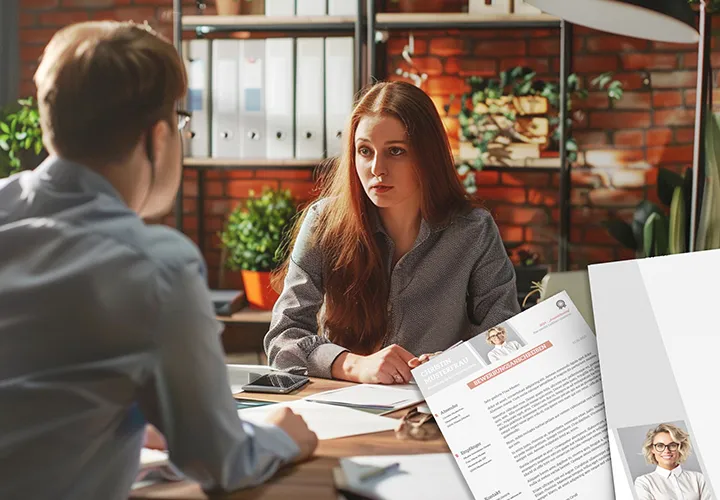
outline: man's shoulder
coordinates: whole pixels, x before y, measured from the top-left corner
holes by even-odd
[[[203,258],[199,249],[188,236],[173,228],[162,224],[148,224],[140,229],[138,244],[138,250],[154,263],[156,267],[176,269],[203,262]]]

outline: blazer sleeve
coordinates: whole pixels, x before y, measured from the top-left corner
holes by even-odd
[[[296,373],[301,373],[316,377],[331,378],[331,366],[337,356],[349,349],[333,343],[325,337],[318,334],[318,315],[324,303],[323,270],[323,258],[320,249],[313,245],[312,239],[313,229],[318,220],[319,203],[315,203],[308,211],[297,237],[290,257],[289,266],[283,289],[273,309],[270,327],[264,339],[264,347],[270,365],[276,368]]]
[[[474,324],[479,325],[477,331],[482,332],[503,322],[521,312],[517,296],[516,277],[513,265],[506,252],[497,226],[490,213],[485,212],[481,220],[476,249],[478,256],[471,274],[468,292],[470,319]]]

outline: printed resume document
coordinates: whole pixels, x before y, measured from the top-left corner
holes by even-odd
[[[610,500],[614,498],[606,420],[596,340],[590,328],[565,292],[561,292],[485,332],[438,355],[411,371],[421,390],[469,487],[477,500],[554,500],[585,499]]]
[[[720,327],[717,286],[720,275],[720,249],[592,265],[588,269],[606,407],[616,500],[720,500],[720,465],[718,421],[720,417]]]

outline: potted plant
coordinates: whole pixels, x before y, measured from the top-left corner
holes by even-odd
[[[247,300],[251,307],[266,310],[271,310],[279,295],[271,286],[271,272],[279,266],[284,259],[285,241],[298,210],[290,192],[286,190],[273,190],[266,187],[258,198],[251,192],[251,198],[235,207],[228,216],[223,230],[219,235],[222,244],[227,252],[226,267],[232,270],[240,270]]]
[[[16,105],[4,112],[0,122],[0,178],[5,177],[22,170],[35,168],[45,155],[42,139],[42,131],[40,126],[39,113],[32,97],[18,100]]]

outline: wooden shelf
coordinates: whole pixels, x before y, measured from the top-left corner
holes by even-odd
[[[220,169],[267,168],[314,168],[329,160],[325,159],[306,160],[302,159],[240,159],[204,158],[185,157],[183,161],[184,167],[197,168]]]
[[[479,14],[457,13],[377,13],[375,25],[377,29],[387,29],[391,28],[402,29],[440,29],[493,27],[498,28],[509,27],[559,27],[561,19],[545,14],[507,14],[501,13]]]
[[[356,17],[340,16],[274,16],[252,15],[225,16],[215,15],[182,16],[182,25],[184,30],[196,30],[202,33],[207,33],[221,31],[308,31],[349,31],[355,28]]]

